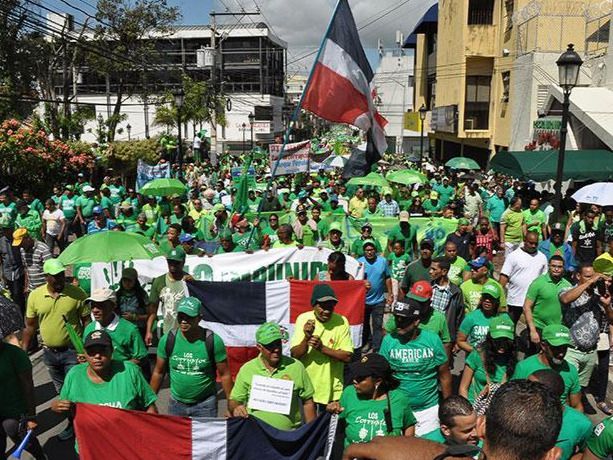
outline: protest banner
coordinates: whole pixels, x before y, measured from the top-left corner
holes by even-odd
[[[137,169],[136,186],[135,188],[137,192],[147,183],[155,179],[162,178],[170,178],[170,164],[168,163],[161,164],[155,165],[150,165],[146,163],[139,159],[137,165]]]
[[[310,141],[303,141],[303,142],[287,144],[282,157],[275,172],[275,176],[293,174],[309,171],[309,154],[311,145]],[[282,150],[283,144],[272,144],[269,146],[270,158],[270,168],[272,172]]]
[[[243,171],[243,167],[231,167],[231,173],[232,183],[236,185],[238,184],[242,175]],[[255,174],[255,169],[252,165],[247,169],[248,183],[250,189],[254,189],[256,185]]]
[[[184,270],[199,281],[268,281],[283,280],[291,277],[302,280],[314,279],[318,272],[327,270],[327,259],[332,250],[309,247],[301,249],[296,248],[263,250],[250,254],[243,252],[221,254],[211,257],[187,256]],[[121,261],[110,263],[93,263],[91,269],[91,290],[109,286],[113,289],[118,288],[117,284],[121,278],[121,272],[124,267],[134,267],[139,275],[139,279],[142,284],[150,283],[155,277],[165,274],[168,270],[166,260],[163,256],[150,260],[143,260]],[[362,272],[358,262],[353,258],[347,257],[346,270],[358,279],[362,279]]]

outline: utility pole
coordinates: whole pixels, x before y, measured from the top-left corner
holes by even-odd
[[[210,24],[211,34],[211,47],[213,51],[212,59],[211,82],[215,97],[217,94],[216,78],[217,68],[217,49],[216,40],[217,36],[216,23],[216,16],[240,16],[239,21],[242,17],[252,15],[259,15],[260,13],[259,8],[254,12],[247,12],[243,10],[239,12],[233,12],[227,11],[222,13],[218,13],[212,10],[209,14],[211,18]],[[212,113],[211,140],[210,157],[212,165],[216,165],[217,161],[217,138],[216,134],[217,122],[217,115],[214,108]]]

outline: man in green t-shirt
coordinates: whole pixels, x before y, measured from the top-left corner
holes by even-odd
[[[480,301],[483,288],[486,283],[493,283],[501,290],[500,307],[504,309],[507,305],[506,296],[499,282],[488,276],[488,258],[481,256],[468,262],[471,272],[471,278],[461,284],[460,287],[463,297],[465,306],[465,310],[467,314],[477,309]]]
[[[477,434],[477,415],[471,403],[464,397],[457,395],[452,395],[441,402],[438,412],[440,424],[440,428],[425,434],[420,437],[440,444],[454,445],[476,445],[480,444],[480,440]]]
[[[547,219],[544,212],[539,208],[540,204],[538,197],[530,200],[529,209],[523,210],[523,231],[524,235],[529,231],[536,232],[539,236],[539,242],[548,238],[547,227]]]
[[[385,335],[380,348],[379,353],[388,360],[396,378],[400,381],[399,389],[405,392],[409,398],[417,422],[415,431],[416,437],[439,428],[438,412],[439,398],[439,385],[444,399],[451,395],[451,378],[446,351],[441,340],[435,333],[419,328],[422,311],[416,304],[397,302],[393,308],[393,313],[396,324],[396,331]]]
[[[552,369],[559,373],[564,381],[565,389],[561,399],[565,403],[583,413],[583,407],[581,399],[581,390],[578,373],[575,367],[567,362],[564,358],[566,354],[568,347],[571,344],[570,333],[567,327],[555,323],[544,328],[542,334],[542,340],[540,343],[540,352],[525,359],[519,362],[516,366],[512,379],[526,379],[534,372],[541,369]]]
[[[232,379],[227,361],[226,349],[222,339],[211,331],[200,327],[202,305],[199,299],[192,297],[185,297],[177,304],[177,315],[178,329],[173,329],[162,337],[157,348],[157,358],[150,385],[155,393],[159,392],[166,372],[170,370],[170,392],[169,411],[171,415],[195,417],[217,417],[216,376],[217,371],[227,400],[232,392]]]
[[[417,252],[417,227],[409,223],[409,219],[410,219],[408,211],[401,211],[399,214],[399,223],[388,232],[388,253],[393,252],[393,244],[397,241],[404,241],[405,252],[412,260]]]
[[[280,430],[291,430],[299,427],[302,423],[302,412],[304,416],[304,423],[308,423],[316,418],[315,405],[313,399],[314,389],[308,374],[303,364],[299,360],[282,355],[282,345],[284,336],[279,325],[272,322],[268,322],[261,325],[256,332],[256,345],[259,352],[258,356],[242,366],[236,377],[236,381],[228,402],[228,408],[232,415],[242,417],[253,416]],[[288,414],[264,410],[257,406],[257,401],[253,402],[255,407],[251,406],[250,398],[252,389],[255,385],[262,386],[268,381],[274,386],[274,380],[279,379],[293,382],[290,407]]]
[[[602,422],[595,426],[591,436],[588,440],[582,460],[588,460],[607,459],[613,452],[613,417],[610,417],[603,420]]]
[[[410,263],[407,267],[404,276],[400,282],[399,293],[399,298],[403,298],[409,291],[412,285],[418,281],[422,280],[429,281],[431,279],[429,271],[432,261],[432,257],[434,250],[434,242],[430,239],[423,239],[420,243],[420,258]]]
[[[529,285],[523,308],[526,321],[528,327],[530,342],[530,346],[526,354],[533,354],[538,352],[538,345],[540,341],[540,331],[548,325],[557,324],[561,324],[562,320],[562,313],[559,295],[562,290],[572,286],[563,276],[564,272],[564,260],[560,255],[555,255],[550,258],[548,266],[548,273],[542,275],[538,277]]]
[[[137,327],[135,324],[119,316],[115,313],[116,307],[116,299],[115,294],[112,289],[106,288],[100,288],[93,291],[91,296],[87,298],[85,302],[89,303],[93,320],[85,328],[83,335],[85,337],[95,330],[105,330],[111,338],[113,343],[113,352],[112,359],[119,361],[124,361],[129,360],[139,365],[147,356],[147,350]]]
[[[375,246],[376,253],[379,255],[382,255],[383,251],[378,239],[372,235],[373,227],[369,222],[365,222],[361,227],[361,231],[362,233],[360,237],[355,239],[351,247],[351,255],[355,258],[364,256],[364,251],[363,246],[366,241],[372,241]]]

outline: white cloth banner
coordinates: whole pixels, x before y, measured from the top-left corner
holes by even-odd
[[[274,171],[274,176],[293,174],[309,171],[309,155],[311,146],[310,141],[304,141],[296,143],[286,144],[282,157],[275,172],[274,166],[281,154],[283,144],[272,144],[269,146],[270,158],[270,166],[271,172]]]
[[[207,281],[267,281],[284,280],[290,277],[303,280],[317,279],[318,272],[327,270],[327,258],[332,251],[328,249],[321,249],[310,247],[305,247],[301,249],[295,248],[263,250],[257,251],[251,254],[244,252],[221,254],[210,257],[203,256],[188,255],[186,261],[184,270],[196,280]],[[91,269],[91,290],[106,287],[117,288],[121,278],[121,272],[124,267],[133,267],[137,270],[141,284],[150,283],[156,277],[168,272],[166,261],[164,257],[159,257],[152,260],[140,260],[122,261],[110,263],[93,263]],[[363,279],[363,269],[356,259],[346,256],[346,271],[357,279]]]

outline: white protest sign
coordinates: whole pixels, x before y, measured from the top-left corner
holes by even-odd
[[[290,380],[278,379],[255,375],[252,379],[248,406],[250,409],[259,410],[287,415],[289,415],[293,396],[293,390],[294,382]]]
[[[311,146],[310,141],[297,142],[299,143],[286,144],[282,157],[275,172],[275,176],[294,174],[302,172],[308,172],[309,168],[309,155]],[[270,158],[270,170],[275,171],[274,166],[281,154],[283,144],[272,144],[269,146]]]

